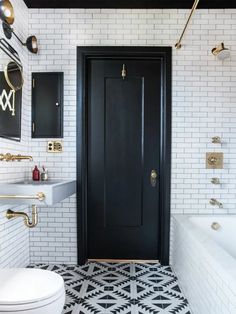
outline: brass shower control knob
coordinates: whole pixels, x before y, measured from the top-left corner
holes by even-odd
[[[216,136],[212,138],[212,143],[217,144],[221,144],[221,138],[218,136]]]
[[[206,168],[209,169],[223,169],[223,153],[217,153],[213,152],[211,153],[206,153]]]
[[[211,183],[217,185],[218,184],[219,186],[220,182],[220,179],[216,177],[214,177],[211,179]]]
[[[218,160],[216,157],[212,156],[211,155],[208,159],[208,163],[211,165],[216,165]]]

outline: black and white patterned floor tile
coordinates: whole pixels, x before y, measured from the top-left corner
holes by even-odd
[[[53,265],[39,264],[29,266],[54,271],[59,274],[64,278],[66,289],[66,303],[64,309],[64,314],[168,314],[190,314],[190,310],[186,299],[179,288],[177,277],[173,273],[169,266],[162,266],[159,264],[143,264],[129,263],[131,264],[103,263],[92,262],[83,266],[61,265]]]

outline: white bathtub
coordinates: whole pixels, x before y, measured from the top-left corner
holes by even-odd
[[[209,236],[235,259],[236,259],[236,216],[231,215],[229,216],[197,216],[189,217],[190,222],[191,222],[205,232]],[[214,222],[218,223],[221,227],[217,230],[212,229],[211,226]]]
[[[171,262],[172,266],[178,277],[183,290],[187,297],[193,314],[236,314],[236,219],[236,215],[220,216],[222,215],[212,216],[204,216],[173,215],[172,219]],[[219,230],[214,230],[210,227],[216,221],[220,226]]]

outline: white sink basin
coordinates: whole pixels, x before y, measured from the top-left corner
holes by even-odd
[[[16,205],[27,204],[31,205],[34,204],[40,206],[50,206],[60,202],[68,197],[72,195],[76,192],[76,180],[64,180],[66,181],[58,180],[51,180],[47,181],[26,181],[10,183],[0,183],[0,195],[17,196],[25,196],[30,197],[30,196],[34,197],[38,195],[38,193],[43,193],[46,197],[42,200],[35,199],[13,198],[6,198],[2,199],[0,196],[0,204],[12,204]]]

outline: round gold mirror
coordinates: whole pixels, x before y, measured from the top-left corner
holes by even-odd
[[[10,61],[5,68],[4,71],[5,78],[7,82],[11,89],[12,89],[15,91],[20,90],[22,87],[24,82],[22,70],[20,66],[15,62],[14,61]]]

